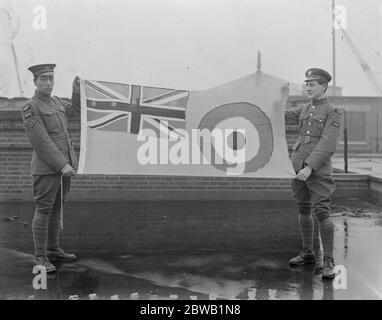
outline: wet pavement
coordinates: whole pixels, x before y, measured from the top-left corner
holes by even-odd
[[[294,204],[288,201],[272,202],[233,202],[222,203],[178,202],[174,203],[72,202],[67,205],[65,215],[65,227],[62,243],[63,248],[75,251],[80,258],[75,263],[57,263],[57,272],[48,275],[47,290],[35,290],[32,285],[33,248],[30,227],[34,203],[0,203],[0,299],[89,299],[190,300],[239,299],[243,300],[262,299],[382,299],[382,209],[363,199],[337,199],[333,207],[333,219],[336,225],[335,242],[335,260],[342,273],[333,281],[323,281],[312,265],[290,268],[287,261],[298,252],[300,243]]]

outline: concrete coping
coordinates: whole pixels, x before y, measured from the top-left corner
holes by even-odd
[[[364,180],[368,180],[372,177],[366,174],[350,173],[335,173],[333,176],[334,179],[347,180],[358,180],[356,181]]]
[[[382,184],[382,177],[371,176],[370,174],[369,179],[372,181],[377,182]]]

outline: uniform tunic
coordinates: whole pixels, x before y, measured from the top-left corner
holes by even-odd
[[[285,121],[287,125],[298,125],[298,131],[299,137],[293,148],[293,153],[291,158],[294,169],[297,173],[307,165],[313,169],[311,175],[306,181],[302,181],[295,179],[292,180],[292,189],[294,197],[300,209],[300,213],[310,213],[311,206],[319,219],[323,219],[329,216],[330,202],[331,196],[335,189],[335,185],[332,176],[333,172],[332,168],[331,157],[336,150],[342,121],[342,111],[330,104],[327,98],[323,98],[301,106],[287,110],[285,113]]]
[[[57,97],[53,97],[47,98],[36,90],[34,97],[26,102],[23,108],[22,117],[27,135],[30,141],[33,151],[31,165],[31,171],[32,175],[37,175],[58,174],[65,164],[69,164],[75,169],[79,166],[76,155],[68,134],[68,122],[67,117],[71,117],[80,113],[79,94],[73,94],[72,103],[67,102]]]
[[[33,150],[31,164],[31,172],[33,176],[33,194],[36,204],[36,212],[48,214],[53,210],[59,210],[61,201],[60,194],[60,184],[61,170],[66,164],[70,164],[76,170],[78,166],[77,157],[68,133],[68,117],[76,116],[80,114],[80,97],[79,93],[73,93],[72,102],[67,102],[55,96],[47,97],[36,90],[35,95],[25,103],[21,113],[25,129]],[[63,187],[64,199],[70,188],[70,177],[63,179]]]

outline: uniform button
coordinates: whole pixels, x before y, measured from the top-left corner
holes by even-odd
[[[305,132],[308,134],[310,134],[310,131]]]
[[[312,109],[315,109],[315,106],[312,106]]]
[[[307,124],[311,125],[313,123],[310,122]]]
[[[310,116],[313,116],[313,114],[310,114]]]

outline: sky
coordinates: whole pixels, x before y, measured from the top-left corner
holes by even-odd
[[[202,90],[224,83],[256,71],[257,51],[262,51],[262,71],[298,84],[303,84],[305,70],[311,67],[321,67],[332,73],[331,0],[143,0],[0,0],[0,6],[11,3],[13,23],[20,21],[13,42],[20,67],[25,96],[32,96],[34,88],[31,74],[27,69],[29,65],[40,63],[57,63],[54,94],[60,96],[70,96],[72,81],[75,75],[88,79],[122,82],[189,90]],[[361,54],[382,82],[382,0],[336,0],[336,5],[345,5],[347,12],[347,30]],[[349,45],[337,29],[336,34],[336,62],[337,85],[343,86],[343,95],[354,96],[375,96],[376,94]],[[11,43],[4,30],[0,27],[0,95],[19,96],[11,51]],[[37,14],[32,12],[38,4],[47,8],[47,29],[35,29],[33,24]]]

